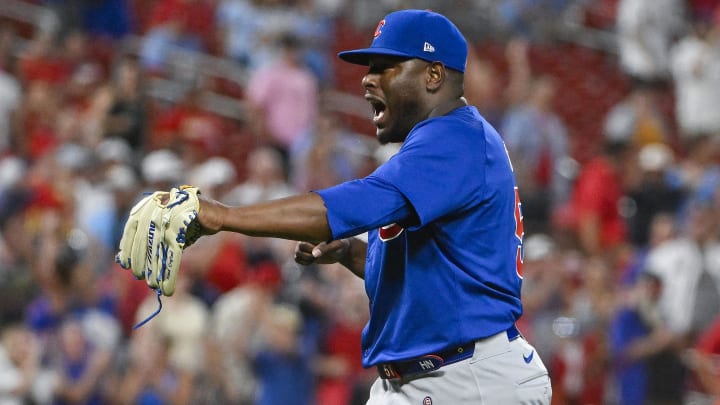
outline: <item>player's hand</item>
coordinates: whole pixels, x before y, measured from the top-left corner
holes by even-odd
[[[347,254],[350,247],[350,239],[341,239],[329,242],[322,242],[317,244],[313,244],[308,242],[297,242],[293,259],[299,264],[305,265],[316,264],[331,264],[341,261]]]

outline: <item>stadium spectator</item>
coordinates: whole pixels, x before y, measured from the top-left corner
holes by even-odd
[[[237,204],[244,205],[286,197],[290,195],[297,194],[295,190],[287,181],[285,168],[282,154],[274,148],[266,146],[262,146],[253,150],[247,160],[247,178],[240,184],[231,190],[223,197],[223,201],[227,201],[230,204]]]
[[[208,159],[192,167],[188,176],[191,184],[198,185],[209,198],[221,198],[237,183],[237,175],[233,164],[225,158],[216,156]]]
[[[703,203],[708,203],[716,198],[716,191],[720,185],[720,165],[718,158],[720,143],[716,137],[701,135],[684,139],[685,156],[671,169],[671,179],[677,186],[683,190],[683,199],[678,209],[679,221],[684,222],[693,209],[693,204],[698,202]]]
[[[115,227],[113,221],[115,209],[114,196],[104,181],[104,174],[100,167],[100,163],[91,148],[72,143],[66,143],[58,147],[54,153],[57,164],[54,175],[58,178],[63,178],[67,182],[62,186],[71,191],[67,195],[68,203],[73,209],[73,226],[84,234],[87,239],[87,245],[92,247],[93,253],[98,255],[97,257],[111,258],[112,256]],[[103,265],[103,270],[108,266]]]
[[[181,46],[211,52],[215,49],[215,40],[214,19],[216,7],[216,2],[211,0],[159,0],[152,3],[149,11],[147,33],[159,27],[165,26],[169,23],[176,26],[178,30],[176,39]]]
[[[360,281],[348,272],[343,272],[332,268],[318,269],[330,277],[335,277],[328,289],[338,295],[331,299],[331,307],[324,310],[328,318],[319,337],[319,354],[316,368],[317,380],[316,404],[346,404],[365,403],[374,378],[372,370],[363,369],[357,348],[360,343],[362,330],[367,320],[367,315],[364,309],[367,304],[367,298],[359,287]]]
[[[221,48],[222,54],[238,62],[248,69],[252,66],[251,62],[255,51],[255,47],[259,40],[261,20],[258,5],[263,2],[259,0],[223,0],[218,4],[216,16],[216,22]]]
[[[42,403],[48,403],[50,398],[41,398],[42,392],[48,393],[52,390],[52,385],[40,387],[38,375],[41,371],[41,363],[42,347],[33,334],[25,327],[18,324],[10,324],[0,330],[0,403],[11,405],[18,405],[31,402]],[[46,379],[43,383],[48,383]]]
[[[502,89],[497,79],[499,73],[493,64],[488,60],[481,57],[479,52],[471,46],[468,51],[468,56],[465,77],[465,96],[469,104],[476,106],[482,115],[492,124],[498,128],[500,124],[505,105],[502,95]]]
[[[140,329],[135,331],[130,339],[127,360],[114,378],[116,384],[111,397],[106,401],[122,405],[137,404],[162,404],[169,403],[181,405],[190,404],[195,392],[192,375],[186,371],[180,369],[170,361],[170,350],[169,339],[160,337],[150,329]]]
[[[678,236],[651,249],[647,258],[646,271],[661,280],[662,285],[673,287],[663,289],[658,302],[659,315],[665,320],[671,339],[665,350],[658,354],[647,368],[654,378],[654,383],[648,387],[648,398],[671,400],[680,403],[684,395],[687,370],[687,365],[683,358],[684,350],[688,348],[717,315],[720,307],[720,294],[718,294],[718,276],[720,272],[716,261],[710,258],[720,255],[720,246],[717,241],[717,217],[711,214],[712,208],[705,203],[696,205],[690,217]]]
[[[570,190],[570,180],[560,167],[569,160],[569,141],[566,127],[552,107],[556,91],[555,81],[550,76],[539,76],[530,80],[525,101],[510,108],[505,114],[502,125],[501,132],[511,158],[518,183],[518,188],[522,190],[524,222],[528,233],[549,232],[549,222],[553,212],[567,202]]]
[[[129,157],[145,152],[148,143],[147,132],[149,109],[150,105],[143,92],[144,88],[144,73],[139,66],[139,62],[135,57],[124,56],[113,67],[112,82],[114,98],[106,118],[105,137],[122,139],[127,142],[134,152]]]
[[[659,314],[658,302],[663,286],[662,281],[657,277],[648,273],[642,273],[635,284],[622,300],[610,326],[610,347],[614,379],[617,385],[617,404],[626,405],[647,403],[651,400],[661,399],[654,396],[652,391],[659,381],[653,380],[653,361],[660,358],[661,354],[670,349],[673,342],[673,336]]]
[[[287,170],[281,153],[275,148],[268,146],[259,146],[251,151],[247,161],[247,179],[233,188],[223,197],[222,201],[232,204],[249,204],[277,199],[296,194],[298,193],[287,180]],[[283,263],[294,248],[294,243],[285,240],[266,238],[249,238],[241,235],[237,237],[242,241],[243,249],[251,264],[258,264],[268,261],[276,265]]]
[[[685,27],[685,8],[684,2],[677,0],[620,0],[617,7],[616,22],[616,39],[619,55],[619,67],[631,80],[643,83],[667,83],[669,76],[669,54],[670,48],[675,40],[682,32]]]
[[[556,356],[558,348],[557,336],[553,330],[553,321],[563,315],[564,305],[561,295],[563,291],[563,285],[569,275],[566,269],[564,252],[550,235],[539,233],[527,235],[524,244],[524,260],[523,265],[524,277],[523,282],[524,310],[525,314],[520,323],[525,335],[532,339],[537,349],[550,359]]]
[[[322,7],[316,7],[316,0],[295,0],[295,8],[292,21],[292,31],[301,41],[304,46],[301,52],[304,63],[314,75],[323,89],[334,87],[334,72],[332,60],[335,56],[331,53],[332,39],[335,34],[335,28],[333,16],[326,13]]]
[[[670,126],[666,117],[660,109],[658,99],[659,88],[656,84],[640,82],[634,82],[628,94],[611,108],[605,117],[603,129],[606,135],[616,139],[624,139],[638,148],[651,143],[660,143],[671,144]]]
[[[570,263],[565,263],[565,273],[562,277],[560,299],[560,314],[552,322],[552,330],[555,335],[555,347],[554,356],[549,360],[551,373],[554,377],[553,386],[553,401],[560,403],[604,403],[609,381],[609,369],[607,339],[607,331],[614,299],[614,291],[609,267],[605,264],[602,257],[590,258],[568,255],[565,260],[570,259]]]
[[[646,403],[664,398],[661,387],[668,386],[667,380],[680,370],[676,367],[667,367],[663,362],[673,358],[676,349],[682,343],[671,330],[667,322],[661,315],[659,300],[664,287],[660,278],[646,271],[648,254],[652,250],[675,237],[675,223],[671,213],[659,213],[653,217],[649,232],[648,244],[637,248],[618,278],[619,287],[617,308],[609,327],[609,337],[612,374],[616,387],[614,398],[619,405],[625,404]],[[664,375],[663,370],[668,370],[671,376]],[[682,375],[675,374],[676,378],[683,379]]]
[[[189,87],[183,86],[179,102],[154,110],[156,115],[150,129],[150,135],[145,149],[151,151],[163,148],[171,149],[180,155],[187,165],[198,164],[213,155],[217,155],[224,151],[228,128],[221,116],[205,107],[204,100],[209,91],[208,84],[200,84]]]
[[[261,142],[268,143],[277,147],[287,154],[294,142],[298,140],[303,132],[315,126],[318,112],[318,82],[300,58],[300,44],[297,38],[287,32],[277,41],[282,53],[276,62],[259,69],[250,77],[246,90],[246,98],[251,109],[250,115],[256,117],[252,123],[256,135],[260,137]]]
[[[276,298],[277,293],[282,281],[279,267],[266,263],[245,271],[246,278],[243,282],[217,299],[211,309],[211,327],[210,338],[223,353],[223,360],[214,367],[224,371],[221,382],[225,388],[225,395],[238,403],[252,403],[256,395],[258,379],[252,367],[251,352],[259,337],[259,324]]]
[[[28,84],[22,102],[18,111],[14,141],[17,155],[31,162],[35,162],[50,153],[59,143],[57,125],[58,112],[60,107],[61,97],[46,81],[36,81]]]
[[[16,114],[21,104],[21,99],[23,95],[21,86],[13,71],[12,60],[6,62],[0,61],[0,155],[10,152],[15,145],[14,137],[15,123],[17,118]]]
[[[372,147],[367,137],[355,133],[346,128],[341,122],[340,116],[330,111],[323,111],[319,116],[316,126],[312,129],[305,131],[290,150],[291,182],[295,189],[303,191],[316,190],[356,178],[362,174],[367,157],[370,156]]]
[[[552,22],[561,19],[566,9],[572,2],[565,0],[506,0],[493,2],[495,7],[494,14],[500,22],[499,25],[503,30],[511,35],[527,38],[541,39],[552,38],[560,27]]]
[[[112,363],[112,357],[119,340],[119,328],[114,318],[106,314],[93,313],[85,315],[82,319],[67,319],[60,327],[58,332],[59,344],[59,351],[53,354],[59,357],[53,359],[59,377],[54,394],[57,403],[96,404],[101,405],[110,394],[102,391],[106,388],[104,383],[106,375],[110,370]]]
[[[703,332],[698,338],[697,342],[689,353],[689,363],[692,368],[693,376],[686,398],[687,403],[715,405],[720,401],[720,385],[718,385],[718,356],[720,356],[720,317],[716,317],[713,321]]]
[[[191,279],[187,274],[179,275],[177,288],[173,300],[167,300],[163,304],[166,308],[155,317],[151,323],[143,326],[142,333],[150,333],[149,339],[156,340],[168,348],[167,355],[167,367],[179,374],[179,380],[189,382],[196,378],[203,365],[205,341],[206,337],[205,333],[209,324],[210,310],[203,301],[190,293]],[[142,302],[135,315],[136,324],[142,322],[157,310],[158,304],[157,295],[151,294]],[[140,333],[138,339],[144,339]]]
[[[720,244],[717,239],[718,217],[712,214],[713,207],[710,202],[696,202],[691,214],[678,236],[653,248],[649,253],[646,270],[660,278],[664,285],[672,285],[673,289],[664,289],[660,299],[660,308],[672,331],[680,336],[694,338],[701,329],[707,326],[720,309],[720,296],[717,289],[720,284],[720,264],[712,258],[720,253]],[[679,268],[677,263],[684,263]]]
[[[629,180],[626,186],[626,194],[629,199],[626,216],[628,223],[629,237],[634,246],[641,249],[647,246],[650,240],[651,224],[657,215],[674,215],[679,209],[684,197],[684,191],[677,182],[673,180],[672,173],[675,163],[674,152],[668,146],[658,143],[652,143],[642,147],[639,151],[636,160],[638,166],[630,171],[637,174],[636,179]]]
[[[112,194],[112,210],[109,218],[110,223],[109,227],[110,239],[109,245],[114,247],[119,243],[128,210],[134,205],[137,196],[140,191],[140,184],[138,176],[133,168],[126,164],[115,164],[105,169],[102,174],[103,178],[102,182],[103,186],[108,192]]]
[[[27,228],[26,216],[23,211],[32,197],[32,192],[26,181],[28,168],[23,160],[15,156],[7,156],[0,161],[0,325],[20,322],[23,318],[28,302],[36,293],[35,280],[30,268],[33,251],[33,239],[32,234]]]
[[[65,82],[70,75],[69,69],[58,54],[56,47],[56,40],[52,33],[49,33],[40,31],[36,33],[25,48],[18,56],[18,77],[25,86],[35,82],[43,82],[50,85],[58,85]]]
[[[256,401],[256,405],[271,405],[283,403],[292,403],[300,405],[313,405],[314,385],[314,380],[312,372],[311,358],[308,353],[304,351],[300,342],[303,327],[301,315],[294,307],[281,304],[274,304],[261,320],[260,327],[263,338],[258,348],[251,352],[253,367],[258,377],[259,388]]]
[[[193,293],[199,296],[208,303],[214,302],[220,295],[228,292],[237,286],[247,281],[247,273],[249,265],[244,245],[244,238],[236,235],[221,236],[218,241],[199,241],[202,245],[202,253],[198,254],[191,253],[184,257],[184,270],[193,276]],[[218,199],[223,199],[228,192],[238,185],[235,169],[231,162],[224,158],[215,156],[193,167],[188,174],[189,183],[202,187],[203,193]]]
[[[182,160],[178,154],[169,149],[159,149],[151,152],[144,156],[140,166],[141,174],[143,181],[148,188],[157,189],[163,189],[177,185],[181,178],[181,176],[187,167],[186,163]]]
[[[702,135],[720,137],[720,114],[714,106],[720,105],[720,37],[720,23],[713,20],[712,15],[698,14],[692,20],[692,30],[672,47],[671,54],[671,69],[676,97],[675,113],[680,133],[683,137],[690,137]]]
[[[627,242],[628,232],[626,223],[619,211],[619,203],[624,194],[623,174],[628,166],[632,145],[625,139],[614,139],[608,136],[604,141],[603,152],[583,165],[575,183],[569,203],[555,216],[556,226],[561,230],[569,230],[581,251],[590,257],[606,257],[612,261],[616,260],[619,253]]]

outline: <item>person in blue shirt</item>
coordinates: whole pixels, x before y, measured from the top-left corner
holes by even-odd
[[[468,46],[460,30],[444,16],[426,10],[402,10],[386,15],[377,26],[371,47],[339,53],[340,59],[369,67],[362,81],[366,100],[371,104],[377,140],[381,143],[403,143],[398,152],[367,177],[301,195],[249,206],[231,207],[202,198],[198,218],[206,235],[225,230],[250,235],[298,240],[294,259],[301,264],[339,262],[364,280],[370,304],[370,318],[362,334],[362,365],[377,368],[379,376],[372,388],[368,404],[550,404],[552,392],[549,375],[539,355],[514,326],[523,311],[521,302],[523,229],[520,195],[506,149],[497,131],[463,98],[463,85]],[[367,241],[355,236],[367,233]]]

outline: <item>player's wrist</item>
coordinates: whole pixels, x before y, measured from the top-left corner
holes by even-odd
[[[198,212],[198,220],[202,228],[202,233],[206,235],[210,235],[226,229],[226,219],[228,215],[229,207],[217,201],[203,198],[200,198],[200,204]]]
[[[350,255],[352,240],[352,238],[346,238],[339,241],[343,244],[338,250],[336,254],[337,261],[341,263],[346,261],[350,259],[351,255]]]
[[[355,256],[353,253],[353,241],[356,238],[347,238],[342,240],[343,246],[337,254],[338,262],[344,266],[349,268],[354,266],[356,261]]]

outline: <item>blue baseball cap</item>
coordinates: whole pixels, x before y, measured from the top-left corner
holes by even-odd
[[[389,13],[378,23],[372,43],[368,48],[339,52],[338,56],[342,59],[353,64],[368,65],[370,56],[375,55],[386,55],[421,59],[429,62],[440,61],[447,67],[461,72],[465,71],[468,48],[465,38],[456,26],[443,15],[427,10],[403,10]]]

